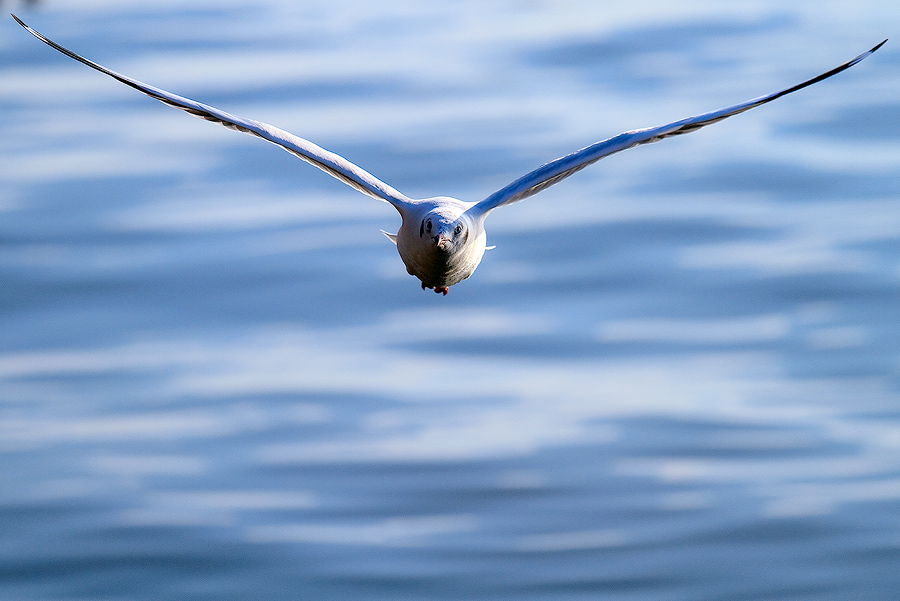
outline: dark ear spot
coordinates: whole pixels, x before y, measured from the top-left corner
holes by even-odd
[[[420,237],[422,237],[424,233],[424,229],[425,221],[423,220],[420,226]]]

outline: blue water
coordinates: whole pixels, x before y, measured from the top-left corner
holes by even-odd
[[[613,156],[531,199],[495,212],[487,222],[491,250],[475,275],[444,297],[422,291],[379,230],[395,231],[400,220],[389,206],[367,198],[270,145],[178,113],[55,53],[5,18],[0,32],[0,600],[369,599],[889,600],[900,594],[900,38],[846,74],[694,134]],[[138,79],[295,132],[351,159],[411,196],[451,195],[476,201],[541,163],[623,130],[658,124],[754,97],[822,72],[897,33],[897,2],[814,3],[598,2],[303,3],[47,1],[7,5],[40,31],[89,57]]]

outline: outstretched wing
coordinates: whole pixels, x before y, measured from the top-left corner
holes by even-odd
[[[185,111],[195,116],[221,124],[231,129],[257,136],[280,146],[286,150],[365,194],[392,204],[398,208],[409,205],[412,200],[358,166],[338,155],[324,149],[309,141],[267,124],[233,115],[215,108],[143,83],[110,70],[67,49],[44,36],[27,25],[16,16],[12,15],[17,22],[35,37],[68,56],[166,104]]]
[[[729,107],[681,120],[661,126],[625,132],[550,162],[527,174],[491,195],[477,204],[473,210],[486,213],[500,206],[516,202],[533,195],[607,156],[639,145],[651,143],[673,136],[689,133],[708,125],[759,106],[828,78],[858,63],[881,47],[888,40],[884,40],[869,51],[829,71],[789,88]]]

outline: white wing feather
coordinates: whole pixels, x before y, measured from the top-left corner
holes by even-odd
[[[705,126],[746,111],[828,78],[858,63],[880,48],[888,40],[884,40],[870,50],[831,70],[797,85],[740,104],[655,127],[625,132],[550,162],[525,175],[476,204],[472,210],[483,215],[498,207],[525,199],[562,180],[607,156],[635,146],[656,142],[665,138],[692,132]],[[69,50],[47,38],[12,15],[15,20],[35,37],[68,56],[164,103],[204,119],[219,123],[229,128],[260,137],[277,145],[369,196],[388,202],[401,211],[416,202],[351,162],[304,139],[270,125],[230,114],[215,108],[143,83],[108,69]]]
[[[412,200],[358,166],[338,155],[322,148],[309,141],[270,125],[230,114],[215,108],[143,83],[106,68],[67,49],[44,36],[27,25],[16,16],[12,15],[17,22],[34,36],[55,49],[72,58],[164,103],[204,119],[222,124],[226,127],[262,138],[279,146],[365,194],[392,204],[399,210],[412,204]]]
[[[656,142],[665,138],[692,132],[705,126],[746,111],[828,78],[860,62],[881,47],[888,40],[884,40],[870,50],[831,70],[797,85],[740,104],[655,127],[625,132],[594,144],[548,163],[525,175],[476,204],[473,210],[485,214],[500,206],[520,201],[533,195],[609,155],[640,145]]]

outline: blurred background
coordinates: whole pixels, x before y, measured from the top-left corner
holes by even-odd
[[[616,155],[523,203],[496,211],[487,222],[490,250],[476,274],[443,297],[422,291],[379,230],[397,231],[400,219],[390,206],[366,197],[273,146],[177,112],[56,53],[4,16],[0,32],[0,599],[235,599],[796,600],[897,599],[900,575],[900,5],[894,1],[516,1],[393,2],[45,0],[3,3],[40,32],[102,64],[151,84],[292,131],[352,160],[410,196],[450,195],[476,201],[542,163],[624,130],[655,125],[735,103],[800,82],[893,37],[877,54],[837,77],[692,135]]]

